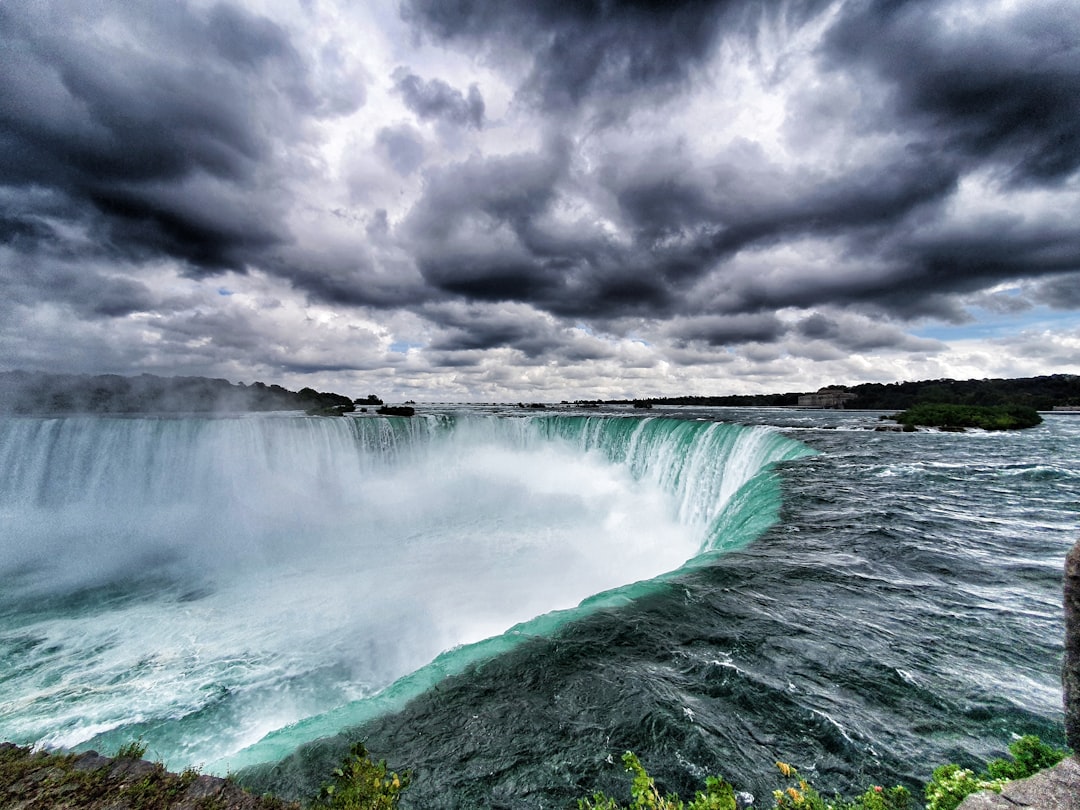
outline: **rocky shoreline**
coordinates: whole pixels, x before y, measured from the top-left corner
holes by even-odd
[[[167,771],[162,764],[129,757],[104,757],[95,752],[76,754],[38,752],[9,743],[0,743],[0,806],[6,810],[299,810],[300,805],[286,803],[272,797],[256,797],[228,779],[200,774],[192,769],[178,774]]]

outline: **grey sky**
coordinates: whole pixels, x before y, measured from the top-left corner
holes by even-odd
[[[1072,2],[885,2],[506,2],[499,0],[172,2],[6,0],[0,9],[0,367],[95,373],[195,374],[415,399],[500,400],[804,390],[828,383],[1080,373],[1080,15]]]

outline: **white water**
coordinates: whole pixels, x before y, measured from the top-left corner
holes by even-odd
[[[723,504],[770,459],[754,429],[744,431],[741,456],[730,437],[707,459],[690,437],[652,436],[653,446],[613,459],[611,441],[595,435],[604,420],[581,420],[575,441],[543,437],[525,420],[466,420],[452,429],[435,421],[335,420],[264,416],[238,419],[16,419],[0,421],[0,582],[1,738],[64,748],[91,741],[105,750],[142,735],[153,755],[176,767],[222,761],[276,729],[370,695],[449,649],[493,636],[530,617],[573,606],[594,594],[675,569],[698,552]],[[648,443],[637,429],[629,444]],[[724,480],[723,461],[738,471]]]

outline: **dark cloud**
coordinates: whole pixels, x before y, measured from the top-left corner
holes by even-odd
[[[929,126],[936,145],[954,148],[972,160],[991,160],[1001,163],[1015,182],[1039,182],[1064,178],[1080,167],[1080,56],[1080,16],[1071,2],[1036,2],[1019,4],[1007,20],[990,21],[977,15],[956,17],[956,12],[935,0],[915,0],[903,3],[883,0],[856,4],[857,12],[846,14],[830,35],[830,50],[838,69],[847,70],[854,59],[869,65],[895,92],[898,118],[906,119],[905,126]]]
[[[973,293],[998,283],[1043,276],[1060,277],[1063,272],[1080,272],[1080,233],[1072,227],[1030,226],[1018,220],[1007,221],[999,218],[982,221],[977,226],[957,232],[929,233],[887,240],[881,254],[893,263],[894,271],[864,296],[850,294],[849,300],[870,299],[903,317],[935,316],[951,322],[964,322],[971,317],[942,300],[944,295]]]
[[[670,91],[683,85],[710,54],[719,35],[726,30],[752,30],[768,11],[759,4],[722,0],[683,0],[679,2],[651,2],[639,0],[584,0],[572,3],[549,0],[525,3],[496,0],[406,0],[402,14],[416,26],[439,40],[480,47],[497,55],[509,47],[517,54],[532,54],[532,68],[520,92],[549,112],[575,108],[588,97],[598,101],[612,119],[622,118],[619,108],[625,97],[647,91]],[[796,24],[827,4],[813,0],[787,4],[773,12],[787,24]]]
[[[554,297],[563,285],[563,268],[556,262],[564,256],[546,255],[536,221],[547,211],[555,195],[555,184],[564,168],[562,157],[555,151],[485,160],[473,159],[428,173],[425,197],[412,209],[403,229],[425,279],[439,289],[475,300],[526,300]]]
[[[155,308],[167,309],[168,304],[138,280],[122,275],[123,268],[108,270],[91,263],[85,258],[74,260],[58,252],[51,254],[35,253],[28,255],[16,252],[0,252],[0,281],[6,303],[29,308],[45,303],[57,305],[85,320],[109,319]]]
[[[755,342],[771,343],[777,340],[787,332],[787,328],[772,312],[761,314],[746,314],[731,316],[705,316],[673,322],[668,333],[682,342],[703,342],[710,346],[724,346]]]
[[[616,246],[606,235],[587,224],[569,231],[552,224],[552,217],[558,208],[569,161],[564,142],[553,141],[542,152],[482,160],[474,158],[428,173],[424,198],[412,210],[404,225],[403,238],[412,250],[424,279],[442,292],[472,301],[527,303],[561,317],[609,318],[633,314],[662,315],[671,302],[671,290],[665,279],[665,269],[685,259],[654,254],[650,249]]]
[[[819,313],[815,313],[797,323],[796,332],[803,337],[811,339],[834,339],[840,336],[841,330],[837,322]]]
[[[777,287],[762,285],[756,277],[731,276],[723,303],[705,300],[694,292],[695,285],[743,250],[806,236],[847,238],[870,255],[883,251],[882,237],[923,207],[932,206],[955,189],[956,177],[949,167],[915,151],[879,168],[876,175],[858,173],[821,180],[808,171],[786,172],[771,164],[760,151],[738,152],[698,171],[675,154],[648,154],[631,164],[609,157],[597,172],[634,239],[618,244],[601,231],[585,226],[570,236],[548,225],[569,171],[567,154],[556,143],[543,153],[488,160],[471,160],[430,175],[425,197],[409,217],[407,233],[426,279],[445,292],[474,300],[527,302],[560,316],[605,319],[635,314],[656,317],[720,307],[724,313],[755,312],[787,306],[812,306],[835,296],[852,300],[879,295],[893,283],[889,262],[884,277],[868,272],[839,290],[836,277]]]
[[[1071,274],[1064,274],[1048,278],[1036,286],[1034,299],[1038,302],[1054,308],[1063,310],[1080,309],[1080,284],[1075,273]]]
[[[442,337],[432,342],[431,349],[441,352],[455,352],[493,349],[498,348],[513,348],[532,358],[543,355],[560,346],[561,342],[553,340],[551,336],[537,330],[535,324],[524,321],[518,317],[485,317],[481,316],[450,327]]]
[[[263,250],[282,241],[280,216],[268,196],[257,196],[276,140],[297,137],[296,117],[356,107],[338,98],[329,101],[310,88],[307,66],[278,24],[223,2],[201,11],[178,2],[165,5],[134,3],[112,9],[49,3],[13,2],[0,6],[4,82],[0,83],[0,183],[11,188],[51,188],[68,200],[70,217],[95,228],[96,241],[123,257],[174,256],[198,271],[242,268]],[[92,36],[96,14],[111,14],[116,33],[111,40]]]
[[[739,148],[703,171],[678,161],[678,156],[653,155],[631,167],[609,164],[604,179],[642,245],[654,254],[652,265],[671,283],[685,283],[712,269],[717,262],[747,248],[807,235],[830,236],[870,229],[876,232],[898,225],[920,207],[936,203],[955,190],[957,176],[950,166],[919,150],[878,166],[873,174],[858,172],[820,179],[813,170],[784,171],[775,166],[757,148]],[[775,305],[800,303],[794,300],[770,302]]]
[[[10,244],[17,247],[24,246],[28,247],[53,236],[54,230],[35,217],[23,216],[15,213],[10,215],[0,215],[0,244]]]
[[[469,126],[475,129],[482,129],[484,122],[485,105],[477,84],[470,85],[467,96],[440,79],[423,80],[420,76],[410,73],[404,68],[399,68],[394,74],[396,90],[401,94],[407,107],[422,120],[439,120],[462,126]]]
[[[613,357],[611,343],[578,329],[568,328],[560,321],[521,304],[495,304],[483,303],[467,305],[443,303],[424,307],[424,316],[438,331],[428,347],[442,357],[460,352],[470,354],[503,348],[515,350],[521,361],[535,361],[545,359],[579,362]]]
[[[296,356],[295,345],[206,312],[218,303],[206,278],[235,270],[258,288],[409,325],[409,360],[478,368],[509,357],[527,366],[611,360],[612,366],[726,362],[728,345],[741,363],[772,364],[787,353],[831,362],[862,351],[934,352],[941,345],[904,334],[902,324],[923,318],[963,324],[977,312],[1016,313],[1037,305],[1076,309],[1080,261],[1076,181],[1080,161],[1080,18],[1068,3],[1037,0],[976,13],[954,2],[691,0],[686,2],[405,0],[400,10],[419,38],[436,42],[371,90],[379,101],[348,121],[328,122],[365,105],[367,79],[351,29],[309,29],[315,19],[383,23],[380,13],[270,10],[265,17],[235,2],[95,3],[0,1],[0,294],[5,318],[61,311],[94,330],[144,327],[134,312],[167,316],[171,326],[154,325],[189,370],[216,350],[301,374],[339,370],[331,350]],[[383,76],[412,57],[396,46],[370,50],[372,75]],[[205,305],[179,302],[166,284],[201,290]],[[649,336],[649,349],[621,354],[636,333]]]
[[[139,190],[115,189],[99,189],[88,195],[88,199],[103,216],[102,240],[130,259],[152,260],[157,254],[171,256],[186,262],[194,273],[215,273],[223,269],[242,270],[266,249],[286,241],[274,216],[268,223],[263,219],[274,214],[269,209],[252,210],[231,195],[214,188],[192,189],[176,186],[169,189],[144,188]]]
[[[933,352],[942,350],[945,345],[937,341],[917,338],[906,334],[894,325],[867,319],[847,317],[837,319],[817,312],[797,322],[793,329],[794,336],[800,340],[800,353],[804,355],[814,351],[813,347],[805,345],[804,341],[829,344],[829,350],[842,353],[863,352],[892,349]]]

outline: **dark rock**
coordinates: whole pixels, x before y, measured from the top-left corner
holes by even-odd
[[[415,409],[410,406],[383,406],[377,409],[376,413],[383,415],[399,416],[410,417],[414,415]]]
[[[73,769],[77,771],[91,772],[105,768],[113,764],[113,759],[99,755],[97,751],[88,751],[76,756],[73,762]]]
[[[1066,734],[1068,745],[1076,752],[1080,752],[1080,542],[1076,543],[1066,559],[1064,585],[1065,643],[1065,656],[1063,670],[1063,684]]]
[[[199,799],[216,797],[221,795],[228,783],[224,779],[204,774],[198,776],[188,788],[185,794],[185,799]]]
[[[117,758],[113,760],[110,772],[110,777],[128,782],[135,781],[159,772],[164,772],[164,766],[141,759]]]

